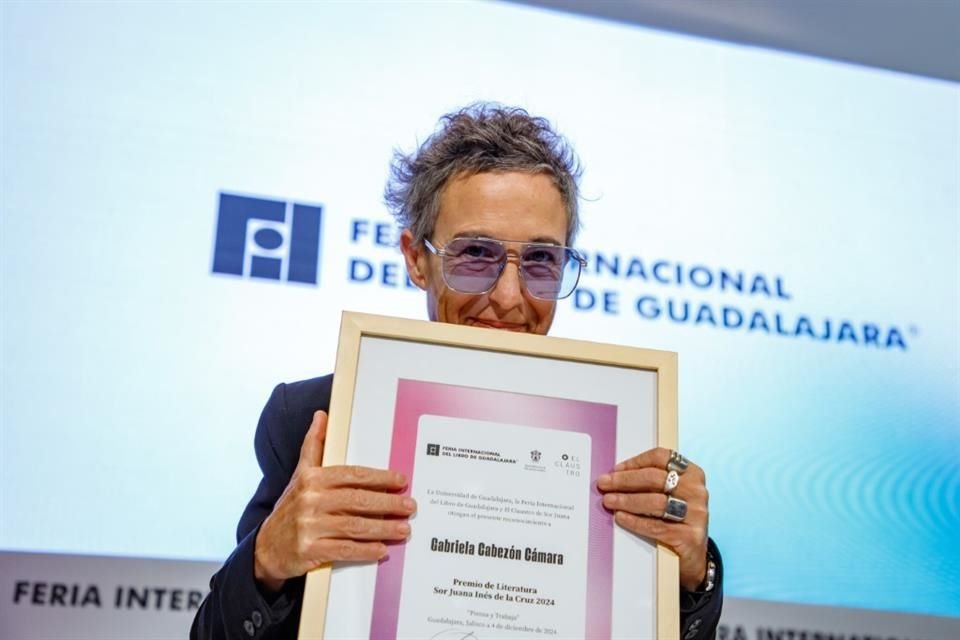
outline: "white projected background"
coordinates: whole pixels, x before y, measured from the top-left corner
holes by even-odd
[[[0,549],[220,560],[232,550],[235,522],[259,479],[251,445],[257,417],[274,384],[330,372],[341,309],[423,318],[422,295],[393,283],[399,252],[376,243],[375,223],[389,223],[381,197],[392,147],[410,149],[430,133],[439,115],[480,98],[516,104],[549,118],[572,141],[585,163],[582,248],[591,260],[580,297],[562,303],[553,334],[679,351],[682,451],[708,469],[712,534],[724,552],[728,595],[960,616],[959,470],[958,221],[960,206],[960,95],[957,85],[494,3],[400,5],[153,3],[65,4],[5,4],[2,37],[2,287],[2,441],[0,445]],[[215,274],[211,269],[220,192],[322,206],[319,285]],[[704,284],[724,271],[745,274],[744,292]],[[748,293],[757,274],[771,293]]]

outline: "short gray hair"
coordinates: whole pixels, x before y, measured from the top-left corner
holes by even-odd
[[[547,174],[560,193],[567,215],[566,244],[572,245],[580,225],[578,210],[579,189],[578,182],[582,172],[577,156],[568,142],[554,130],[545,118],[531,116],[525,109],[488,103],[476,103],[442,117],[436,131],[414,152],[406,154],[398,150],[394,152],[390,175],[384,194],[386,204],[400,225],[412,232],[415,242],[420,243],[433,233],[438,214],[441,194],[451,179],[476,173],[516,171]]]

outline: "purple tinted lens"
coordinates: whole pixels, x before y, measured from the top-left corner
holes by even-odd
[[[564,268],[569,260],[568,250],[564,247],[559,247],[547,245],[535,245],[527,247],[523,254],[522,267],[525,284],[529,292],[538,298],[553,299],[563,296],[562,287],[564,275]]]
[[[458,238],[448,243],[444,249],[443,268],[447,283],[451,288],[464,293],[480,293],[491,289],[501,273],[506,261],[506,254],[502,245],[496,242],[482,239]]]
[[[556,279],[548,280],[544,279],[540,280],[536,280],[526,279],[525,281],[528,291],[537,298],[548,299],[555,299],[560,297],[561,280]]]

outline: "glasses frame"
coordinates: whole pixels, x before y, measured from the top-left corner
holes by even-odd
[[[572,287],[568,293],[559,297],[544,297],[536,295],[527,285],[522,262],[518,263],[518,274],[525,290],[532,296],[540,300],[553,301],[564,299],[573,294],[579,284],[579,280],[587,263],[586,259],[577,251],[571,247],[564,245],[558,245],[542,242],[531,242],[507,240],[479,236],[477,237],[459,237],[451,239],[447,244],[440,248],[433,245],[427,237],[423,239],[424,245],[435,255],[440,257],[442,261],[449,255],[446,248],[451,242],[462,239],[471,240],[481,240],[496,243],[502,247],[506,257],[501,263],[499,272],[488,288],[478,292],[464,291],[455,287],[449,282],[445,268],[440,268],[446,286],[452,290],[461,293],[473,295],[483,295],[494,289],[503,273],[509,260],[510,251],[506,245],[511,244],[522,245],[517,257],[530,247],[544,247],[552,249],[564,249],[568,254],[578,265],[578,271]],[[566,269],[566,262],[561,269]]]

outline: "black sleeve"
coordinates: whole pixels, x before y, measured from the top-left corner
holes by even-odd
[[[723,573],[722,560],[717,546],[713,540],[708,539],[708,554],[716,566],[716,575],[713,589],[708,592],[699,591],[695,592],[680,591],[680,624],[681,632],[680,637],[684,640],[706,640],[715,638],[723,603]]]
[[[281,384],[275,388],[261,415],[255,437],[256,456],[263,476],[255,493],[241,516],[237,531],[238,546],[211,580],[209,593],[197,612],[190,634],[192,640],[223,640],[236,638],[244,640],[265,640],[296,637],[304,582],[303,578],[288,580],[279,595],[261,591],[254,577],[254,543],[261,524],[273,508],[289,481],[298,461],[300,447],[315,410],[328,410],[331,377],[321,378],[289,385]]]

